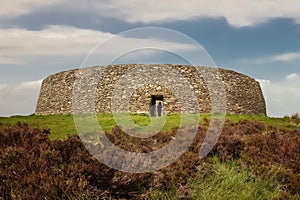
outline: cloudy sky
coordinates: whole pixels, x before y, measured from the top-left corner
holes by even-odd
[[[40,86],[42,79],[53,73],[79,67],[86,56],[95,46],[122,32],[133,28],[156,27],[171,29],[182,33],[192,38],[204,47],[218,67],[231,69],[248,75],[260,81],[266,99],[268,116],[277,116],[290,115],[300,111],[300,12],[300,0],[254,0],[250,1],[234,0],[192,0],[184,2],[179,0],[151,1],[127,0],[128,1],[98,0],[83,1],[79,0],[1,0],[0,5],[0,116],[21,115],[27,115],[34,112]],[[189,50],[189,45],[179,41],[170,40],[166,37],[158,37],[154,39],[145,38],[138,35],[127,36],[119,46],[128,46],[134,41],[144,45],[163,43],[173,50]],[[180,62],[169,55],[158,51],[154,54],[158,63]],[[140,56],[128,56],[126,62],[141,62],[146,61],[135,59]],[[102,58],[113,52],[117,48],[108,46]],[[99,65],[104,64],[106,60],[99,60]],[[142,56],[144,60],[147,53]]]

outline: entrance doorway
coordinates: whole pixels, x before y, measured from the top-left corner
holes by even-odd
[[[156,107],[158,103],[163,101],[163,95],[152,95],[151,98],[150,107],[149,111],[150,109],[150,114],[153,118],[154,117],[156,116]]]

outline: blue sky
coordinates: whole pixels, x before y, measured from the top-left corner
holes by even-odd
[[[75,0],[48,0],[47,2],[39,0],[3,0],[0,4],[0,116],[7,116],[20,114],[25,115],[33,113],[42,79],[51,74],[64,70],[78,68],[88,52],[98,44],[119,33],[133,28],[154,27],[168,28],[182,33],[194,39],[204,47],[213,59],[218,67],[231,69],[248,75],[260,81],[266,99],[268,116],[277,116],[290,115],[300,111],[300,65],[300,1],[296,0],[260,0],[247,1],[229,0],[225,1],[215,0],[210,1],[198,0],[193,0],[186,2],[176,0],[156,1],[144,1],[130,0],[126,1],[98,0],[83,1]],[[156,56],[157,62],[172,62],[172,56],[161,54]],[[181,44],[172,41],[171,48],[186,48]],[[153,42],[168,42],[168,38],[158,40]],[[132,40],[142,42],[140,38],[132,36]],[[108,48],[104,57],[114,50]],[[129,41],[126,42],[119,45],[129,45]]]

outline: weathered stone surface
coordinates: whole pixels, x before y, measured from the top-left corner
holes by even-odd
[[[54,114],[69,114],[73,112],[112,112],[112,110],[116,112],[148,113],[151,105],[151,99],[154,95],[159,96],[163,96],[163,107],[166,113],[193,112],[207,113],[211,112],[211,95],[208,88],[208,81],[213,82],[217,76],[215,73],[205,73],[214,68],[202,67],[194,67],[182,65],[155,65],[127,64],[125,65],[114,65],[103,67],[92,67],[78,70],[78,69],[62,72],[49,76],[43,81],[37,105],[35,114],[39,115]],[[211,92],[221,96],[222,91],[226,93],[226,112],[232,114],[266,114],[266,110],[265,101],[259,83],[252,78],[242,74],[229,70],[219,68],[218,73],[224,86],[225,92],[218,88],[214,88]],[[72,103],[75,105],[77,110],[73,110]],[[195,106],[199,108],[196,111]]]

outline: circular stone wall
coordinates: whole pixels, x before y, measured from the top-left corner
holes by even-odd
[[[72,114],[72,101],[76,101],[77,105],[82,105],[82,111],[87,112],[111,112],[112,109],[111,104],[113,95],[118,96],[116,102],[117,108],[112,108],[118,112],[129,112],[126,108],[126,103],[122,102],[122,91],[115,91],[115,87],[121,80],[126,82],[128,87],[135,85],[135,89],[133,93],[130,97],[129,106],[130,113],[149,113],[151,105],[162,102],[165,113],[174,113],[183,112],[181,105],[183,103],[194,106],[191,102],[191,97],[183,90],[180,95],[185,100],[181,103],[171,89],[161,85],[159,78],[152,83],[148,84],[139,84],[137,88],[135,83],[140,82],[142,78],[151,74],[151,79],[156,73],[158,78],[162,74],[170,72],[170,69],[175,70],[180,74],[180,78],[174,78],[166,77],[176,87],[184,82],[188,82],[198,101],[198,112],[203,113],[210,113],[211,109],[211,104],[210,97],[206,82],[198,70],[194,67],[183,65],[152,65],[130,64],[124,65],[112,65],[105,67],[98,66],[89,68],[66,71],[51,75],[45,79],[42,84],[35,114],[39,115],[58,114]],[[229,114],[266,114],[266,110],[265,101],[259,83],[254,79],[242,74],[230,70],[222,69],[218,69],[226,92],[226,112]],[[81,76],[80,73],[84,73],[85,70],[92,70],[94,75],[101,74],[99,81],[96,86],[97,90],[95,96],[95,108],[91,108],[85,101],[89,92],[89,88],[85,87],[81,90],[79,99],[73,99],[73,89],[76,78],[87,78],[86,82],[89,81],[88,77]],[[198,67],[202,70],[208,70],[213,69],[208,67]],[[146,69],[152,73],[142,73]],[[89,87],[96,87],[92,83]]]

